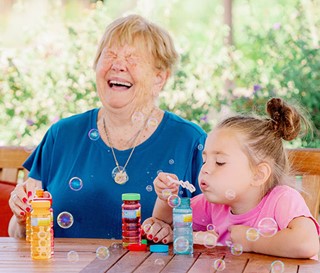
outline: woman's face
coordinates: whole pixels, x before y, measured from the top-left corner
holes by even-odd
[[[205,148],[203,152],[203,160],[204,162],[199,175],[199,185],[207,200],[210,202],[225,204],[232,206],[236,202],[240,202],[248,198],[251,192],[251,184],[253,180],[253,173],[250,167],[247,155],[241,150],[241,138],[235,137],[238,133],[234,130],[226,128],[221,129],[216,129],[209,134],[205,144]]]
[[[158,94],[160,88],[157,84],[158,75],[159,73],[154,67],[154,61],[152,55],[148,51],[144,44],[136,42],[134,45],[114,45],[104,48],[98,61],[96,69],[96,77],[98,94],[103,105],[115,108],[121,108],[131,104],[134,107],[138,107],[154,100],[154,94]]]

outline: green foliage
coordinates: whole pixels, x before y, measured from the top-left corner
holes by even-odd
[[[270,8],[277,10],[275,17],[266,16],[270,21],[263,17],[264,10],[254,6],[248,6],[244,0],[234,1],[235,46],[228,47],[223,44],[227,29],[221,25],[222,11],[222,1],[203,0],[204,4],[195,6],[192,0],[175,0],[168,3],[139,0],[134,8],[131,1],[123,1],[130,7],[131,11],[139,13],[161,24],[171,32],[181,56],[180,64],[162,92],[159,101],[161,108],[172,111],[199,124],[207,131],[222,117],[229,112],[263,112],[266,101],[273,96],[279,96],[291,101],[295,101],[308,110],[315,128],[320,128],[319,106],[320,102],[320,65],[319,42],[313,30],[320,28],[320,22],[315,20],[317,11],[308,9],[297,1],[277,1],[270,3]],[[48,127],[58,119],[101,106],[95,91],[95,77],[92,65],[97,45],[105,26],[126,9],[116,1],[105,1],[88,10],[81,20],[69,21],[59,16],[58,7],[52,6],[52,14],[46,22],[24,32],[19,46],[14,48],[0,44],[0,145],[33,145],[38,144]],[[289,145],[293,146],[320,147],[319,135],[316,129],[314,139],[298,140]],[[307,20],[314,12],[314,21]]]

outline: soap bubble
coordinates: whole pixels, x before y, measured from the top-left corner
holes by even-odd
[[[154,189],[153,188],[152,185],[147,185],[146,188],[147,191],[150,192]]]
[[[95,141],[99,139],[100,137],[99,131],[96,129],[92,129],[88,132],[88,136],[90,140]]]
[[[77,177],[74,177],[70,179],[69,184],[70,189],[75,190],[73,191],[78,191],[82,189],[83,185],[83,183],[81,179]]]
[[[225,261],[222,259],[216,259],[213,264],[213,266],[214,270],[218,271],[222,271],[226,268]]]
[[[155,260],[154,263],[156,265],[160,266],[164,266],[165,264],[164,260],[160,258],[159,258]]]
[[[235,199],[236,195],[235,191],[231,189],[228,189],[227,191],[226,189],[225,196],[228,200],[232,200]]]
[[[261,236],[266,237],[270,237],[274,236],[277,232],[278,230],[278,226],[276,222],[273,218],[264,218],[260,220],[258,224],[258,229]]]
[[[258,230],[254,228],[249,228],[246,232],[246,237],[248,241],[255,241],[259,239],[260,235]]]
[[[215,226],[212,224],[208,224],[207,227],[207,231],[214,231],[215,230]]]
[[[211,234],[206,234],[204,237],[204,242],[203,242],[205,247],[210,248],[212,248],[216,246],[217,239],[215,235]]]
[[[79,261],[79,256],[77,252],[75,251],[69,251],[67,254],[67,258],[69,262],[74,263]]]
[[[178,207],[180,205],[181,201],[180,197],[178,195],[172,194],[174,195],[169,196],[167,200],[168,205],[173,208]]]
[[[284,263],[282,261],[278,260],[277,260],[273,262],[272,263],[270,267],[271,271],[271,273],[283,273],[285,268]]]
[[[73,224],[74,221],[73,218],[72,214],[68,212],[64,211],[59,214],[57,218],[57,222],[60,227],[65,229],[70,228]]]
[[[239,244],[235,243],[237,244],[232,244],[231,249],[231,253],[236,256],[238,256],[242,254],[243,252],[243,248],[241,244]]]
[[[174,160],[172,159],[170,159],[169,162],[170,165],[173,165],[174,164]]]
[[[101,246],[97,248],[96,253],[96,257],[101,260],[106,260],[108,257],[109,259],[110,253],[108,248],[104,246]]]
[[[183,253],[187,251],[188,251],[189,247],[189,243],[188,239],[183,236],[179,236],[179,237],[175,239],[174,244],[174,250],[178,253]]]

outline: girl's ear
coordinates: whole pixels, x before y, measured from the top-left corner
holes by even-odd
[[[263,163],[259,163],[256,167],[255,172],[253,179],[252,186],[258,186],[262,185],[266,182],[267,182],[271,174],[271,168],[269,164],[265,162],[261,162]]]

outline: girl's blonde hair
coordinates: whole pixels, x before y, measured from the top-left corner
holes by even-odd
[[[262,162],[266,162],[271,166],[272,172],[268,181],[265,185],[262,193],[262,197],[271,189],[277,185],[282,184],[290,184],[291,169],[287,154],[283,144],[283,140],[290,141],[294,139],[298,136],[307,132],[311,127],[310,123],[306,116],[296,108],[288,104],[279,98],[271,98],[266,105],[266,111],[269,117],[264,118],[260,117],[246,116],[239,115],[228,118],[218,124],[216,128],[228,128],[233,129],[240,133],[243,138],[241,138],[244,151],[248,157],[251,166],[253,170],[255,166]]]
[[[158,69],[167,71],[170,73],[178,61],[179,56],[174,46],[173,40],[168,32],[159,26],[138,15],[131,15],[119,18],[112,22],[106,29],[98,47],[93,66],[96,70],[97,63],[104,48],[112,45],[113,44],[117,44],[121,46],[125,44],[133,45],[137,40],[146,46],[147,50],[150,52],[154,59],[155,67]]]

